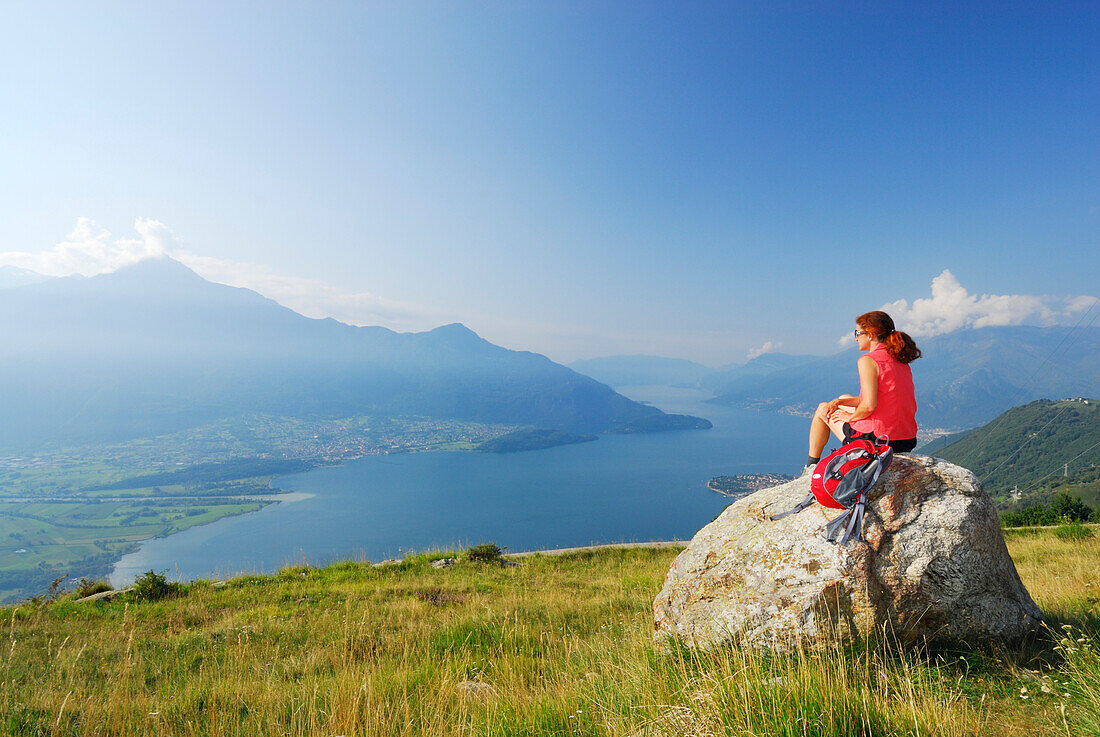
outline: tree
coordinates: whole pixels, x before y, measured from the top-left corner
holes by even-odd
[[[1093,510],[1083,502],[1079,496],[1070,494],[1064,490],[1057,494],[1051,505],[1050,510],[1055,520],[1065,519],[1086,522],[1093,518]]]

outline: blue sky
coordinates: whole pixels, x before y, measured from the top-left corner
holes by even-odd
[[[725,364],[767,346],[794,353],[831,352],[857,313],[889,304],[919,333],[1001,322],[1076,322],[1100,275],[1100,12],[1095,3],[478,3],[218,3],[64,4],[7,8],[0,80],[6,114],[0,120],[0,263],[52,273],[96,273],[149,253],[169,253],[214,280],[249,286],[308,314],[411,331],[460,320],[494,342],[567,360],[617,353],[651,353]]]

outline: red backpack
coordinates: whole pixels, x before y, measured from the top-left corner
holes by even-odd
[[[893,450],[886,442],[871,436],[852,440],[821,460],[814,468],[811,479],[811,493],[801,502],[790,510],[770,517],[773,521],[803,511],[816,501],[826,507],[845,510],[842,514],[829,521],[825,527],[826,539],[835,543],[840,532],[845,531],[839,544],[844,545],[854,533],[857,540],[861,539],[862,525],[867,492],[892,461]]]

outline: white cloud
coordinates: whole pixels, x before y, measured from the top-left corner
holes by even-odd
[[[171,255],[208,280],[224,284],[251,289],[309,317],[319,318],[330,317],[346,323],[358,325],[380,325],[398,330],[420,330],[429,329],[447,321],[446,317],[423,307],[389,300],[367,292],[345,291],[319,280],[281,275],[273,272],[267,266],[216,258],[180,251]]]
[[[1100,298],[1089,296],[1081,296],[1070,298],[1067,302],[1065,313],[1070,316],[1080,312],[1090,310],[1100,302]]]
[[[88,276],[111,272],[147,258],[164,255],[176,246],[175,238],[162,222],[138,217],[134,227],[142,237],[138,239],[111,239],[111,234],[88,218],[79,218],[75,229],[61,242],[49,249],[37,253],[21,252],[0,252],[0,265],[9,265],[49,276],[66,276],[77,274]]]
[[[1023,324],[1053,325],[1095,304],[1098,298],[1089,296],[1063,297],[1028,295],[976,295],[969,293],[949,270],[945,270],[931,281],[931,298],[919,298],[910,303],[903,299],[884,305],[880,308],[890,314],[898,328],[916,336],[927,337],[944,334],[960,329]],[[851,337],[846,335],[840,343],[851,344]]]
[[[50,276],[93,275],[108,273],[151,257],[168,256],[183,263],[210,281],[251,289],[306,316],[319,318],[330,317],[355,325],[380,325],[398,330],[425,330],[449,321],[442,315],[418,305],[403,304],[365,292],[346,291],[318,280],[276,274],[266,266],[199,255],[185,249],[179,238],[161,221],[138,217],[133,224],[139,238],[112,238],[111,233],[88,218],[79,218],[75,229],[61,242],[41,252],[0,252],[0,265],[10,265]]]
[[[749,349],[747,357],[750,361],[766,353],[775,352],[783,346],[783,342],[769,341],[758,347]]]

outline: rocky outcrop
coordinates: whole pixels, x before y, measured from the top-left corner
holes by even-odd
[[[96,593],[76,600],[78,604],[97,601],[110,601],[125,594],[130,593],[134,587],[129,587],[122,589],[113,589]]]
[[[782,650],[798,641],[816,641],[833,636],[848,638],[883,634],[907,642],[951,642],[975,646],[1017,641],[1032,632],[1042,620],[1040,611],[1023,586],[1006,547],[992,501],[971,472],[933,457],[899,455],[869,494],[862,542],[852,541],[843,547],[825,541],[822,526],[839,511],[816,506],[773,523],[768,517],[792,507],[809,492],[809,476],[741,498],[700,531],[672,565],[654,605],[656,639],[674,638],[705,648],[730,640]]]

